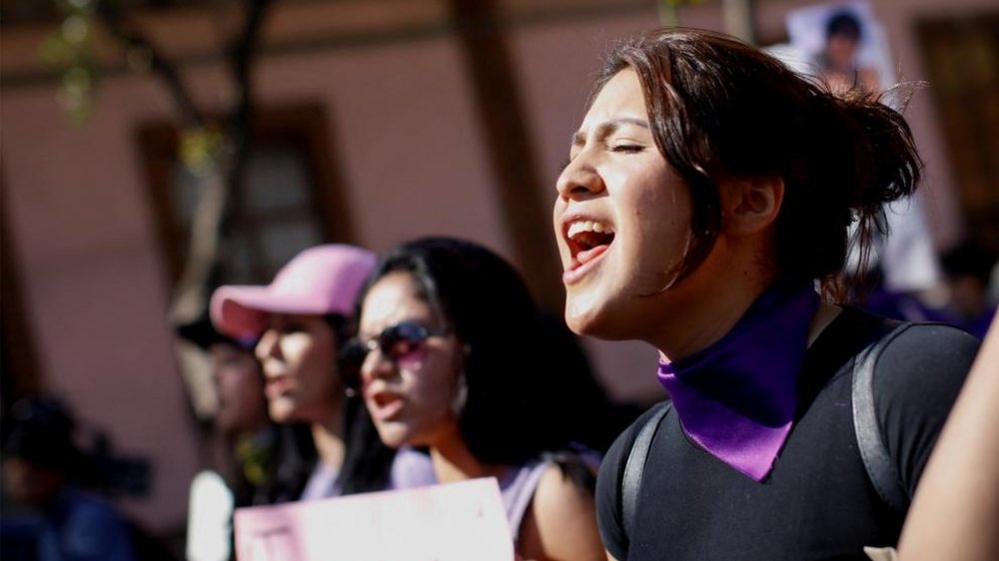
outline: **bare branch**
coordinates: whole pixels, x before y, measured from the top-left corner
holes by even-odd
[[[190,251],[182,279],[175,294],[173,310],[174,317],[194,317],[207,300],[207,289],[211,278],[219,264],[219,257],[226,234],[232,230],[233,212],[240,202],[245,164],[249,155],[250,133],[253,105],[251,73],[259,42],[259,34],[271,0],[247,0],[246,15],[243,31],[232,42],[228,53],[237,95],[237,104],[229,116],[225,133],[226,145],[218,161],[218,174],[208,183],[192,227]]]
[[[152,71],[163,81],[174,98],[182,118],[188,126],[197,127],[204,126],[205,120],[202,114],[198,109],[181,79],[173,63],[163,56],[155,46],[139,31],[131,24],[126,19],[119,8],[114,2],[101,1],[96,3],[96,8],[95,12],[108,31],[124,43],[127,48],[140,50],[149,56]]]
[[[233,39],[227,52],[230,61],[237,98],[235,107],[228,117],[227,134],[232,152],[227,182],[230,203],[226,209],[225,215],[219,218],[222,222],[219,230],[224,231],[229,229],[233,210],[240,205],[244,168],[250,152],[251,121],[254,110],[254,102],[251,73],[258,52],[260,31],[272,0],[246,0],[245,18],[242,32]]]
[[[234,125],[238,134],[245,132],[253,107],[251,73],[258,51],[260,31],[268,9],[272,0],[247,0],[246,18],[243,32],[232,42],[228,53],[231,61],[233,76],[236,86],[238,98],[237,105],[231,117]]]
[[[238,205],[242,188],[243,173],[248,156],[253,103],[251,72],[258,52],[260,34],[271,0],[245,0],[243,28],[227,44],[226,55],[233,78],[236,102],[226,119],[221,150],[215,155],[213,165],[202,175],[200,199],[192,220],[188,254],[171,302],[171,316],[176,322],[192,321],[204,310],[212,277],[219,267],[223,243],[232,228],[231,220]],[[207,120],[195,104],[172,61],[167,59],[112,1],[104,0],[97,4],[97,14],[109,31],[129,48],[140,49],[149,55],[152,69],[166,85],[173,96],[182,118],[189,126],[204,126]]]

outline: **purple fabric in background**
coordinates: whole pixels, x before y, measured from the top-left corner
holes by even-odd
[[[762,481],[767,477],[791,429],[797,406],[798,377],[805,357],[809,327],[821,301],[811,286],[791,287],[776,285],[758,298],[729,333],[708,348],[676,362],[660,362],[658,379],[669,393],[685,434],[715,457],[755,480]]]

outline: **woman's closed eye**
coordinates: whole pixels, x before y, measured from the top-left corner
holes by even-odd
[[[626,153],[639,153],[645,150],[645,146],[641,144],[631,143],[620,143],[609,146],[611,152]],[[560,173],[564,172],[573,161],[573,157],[571,156],[561,162],[557,170]]]
[[[643,145],[631,143],[622,143],[620,144],[616,144],[611,147],[612,152],[635,153],[642,152],[646,147]]]

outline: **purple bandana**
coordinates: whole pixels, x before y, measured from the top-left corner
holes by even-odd
[[[767,477],[791,429],[797,405],[798,376],[806,353],[809,327],[819,305],[819,296],[810,286],[795,288],[777,285],[771,288],[758,298],[729,333],[708,348],[675,362],[660,362],[658,379],[670,394],[685,434],[715,457],[759,482]]]

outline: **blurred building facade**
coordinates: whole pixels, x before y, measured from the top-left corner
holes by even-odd
[[[264,278],[302,247],[324,241],[355,243],[379,251],[416,235],[447,234],[485,243],[518,264],[550,310],[558,310],[559,272],[549,218],[555,183],[600,60],[611,40],[658,26],[657,2],[632,0],[577,0],[472,2],[427,0],[277,1],[264,26],[263,48],[253,76],[257,104],[256,141],[241,220],[245,235],[227,258],[245,278]],[[176,158],[178,128],[171,97],[152,75],[129,71],[120,50],[99,48],[101,75],[94,110],[85,126],[73,127],[58,102],[59,77],[39,63],[38,48],[57,23],[11,12],[9,2],[0,37],[0,171],[3,237],[4,391],[15,393],[42,386],[70,399],[80,416],[110,431],[121,450],[148,456],[157,466],[152,496],[124,505],[153,528],[173,529],[184,521],[188,483],[199,466],[194,429],[166,318],[171,287],[179,273],[193,197]],[[995,112],[967,117],[976,105],[995,111],[997,12],[994,0],[872,0],[874,13],[886,27],[891,51],[903,80],[930,80],[930,89],[916,95],[907,113],[927,168],[922,198],[936,246],[945,250],[995,217],[995,164],[976,156],[999,135]],[[195,2],[139,2],[142,24],[164,51],[179,60],[196,102],[210,112],[224,109],[233,95],[218,50],[219,12]],[[652,372],[655,351],[639,343],[589,343],[596,369],[616,399],[650,402],[661,394]],[[763,44],[783,41],[785,13],[812,2],[758,0],[753,8],[757,39]],[[707,1],[678,10],[682,25],[725,30],[723,3]],[[962,42],[992,30],[976,73],[949,75]],[[491,25],[486,42],[475,39],[474,25]],[[480,10],[470,18],[461,6],[471,4]],[[505,169],[522,157],[524,169]],[[977,126],[990,135],[983,144]]]

